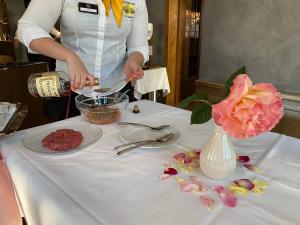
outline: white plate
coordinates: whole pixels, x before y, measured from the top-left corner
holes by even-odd
[[[102,135],[102,130],[97,126],[89,123],[81,122],[74,122],[67,124],[58,124],[60,123],[51,124],[44,128],[39,129],[35,132],[28,132],[22,139],[23,145],[30,150],[34,152],[49,154],[64,154],[77,151],[82,150],[92,144],[99,140]],[[70,149],[63,151],[56,151],[48,149],[42,146],[42,139],[46,136],[52,132],[53,132],[59,129],[72,129],[81,132],[83,136],[83,141],[78,147]]]
[[[175,136],[168,141],[163,143],[158,143],[148,144],[144,146],[140,146],[143,148],[158,148],[174,143],[180,136],[180,132],[175,128],[171,126],[167,128],[158,131],[149,129],[149,128],[144,127],[140,127],[129,125],[121,131],[120,136],[121,140],[125,142],[126,143],[148,140],[154,140],[159,138],[169,133],[173,133],[174,135]]]

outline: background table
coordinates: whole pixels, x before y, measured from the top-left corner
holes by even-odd
[[[139,100],[140,100],[143,94],[145,94],[150,93],[151,97],[151,100],[157,102],[156,91],[161,90],[162,90],[164,96],[165,96],[170,93],[170,87],[167,72],[166,67],[155,67],[144,70],[144,76],[143,78],[136,81],[135,80],[134,89],[134,97]]]
[[[28,150],[22,145],[21,138],[27,132],[36,131],[44,127],[32,128],[0,140],[2,153],[5,158],[25,216],[29,225],[92,225],[96,224],[111,225],[207,225],[263,225],[267,224],[278,225],[295,225],[300,223],[299,205],[300,201],[300,140],[273,133],[266,133],[260,136],[244,141],[232,140],[238,154],[249,155],[254,163],[263,171],[259,174],[251,172],[238,166],[235,174],[227,180],[213,182],[201,175],[201,171],[197,170],[194,174],[204,182],[209,182],[218,184],[225,183],[237,178],[255,178],[268,182],[269,186],[263,194],[257,196],[253,194],[243,197],[239,197],[237,208],[228,208],[218,201],[216,208],[210,212],[202,205],[197,197],[180,191],[177,182],[173,179],[163,181],[159,178],[163,170],[163,163],[172,163],[172,158],[175,153],[203,147],[213,130],[213,125],[211,121],[202,125],[189,125],[190,112],[176,108],[145,100],[139,102],[141,114],[131,114],[132,104],[121,120],[126,121],[152,123],[167,123],[179,129],[181,133],[180,139],[174,144],[158,149],[137,149],[121,156],[116,156],[112,148],[122,143],[119,137],[121,127],[116,124],[101,126],[104,134],[99,141],[82,151],[71,154],[56,156],[41,155]],[[59,123],[64,124],[84,121],[80,116]]]

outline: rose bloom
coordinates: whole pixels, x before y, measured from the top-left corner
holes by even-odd
[[[280,94],[272,84],[268,83],[259,83],[254,85],[250,79],[246,74],[241,74],[236,77],[230,89],[230,93],[228,97],[219,103],[212,106],[212,116],[216,124],[223,127],[224,130],[230,135],[238,139],[243,139],[259,135],[261,133],[271,130],[279,121],[283,115],[283,103]]]

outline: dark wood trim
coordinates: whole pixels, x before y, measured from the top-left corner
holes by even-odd
[[[178,96],[178,88],[177,90],[178,85],[177,83],[181,81],[178,78],[178,74],[176,70],[176,63],[178,62],[177,57],[178,32],[179,8],[179,0],[167,0],[166,9],[166,64],[171,91],[170,93],[167,97],[167,99],[166,103],[169,105],[175,106],[176,104],[176,96]]]

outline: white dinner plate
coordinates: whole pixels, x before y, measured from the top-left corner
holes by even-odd
[[[22,142],[25,147],[34,152],[40,153],[51,154],[65,154],[85,149],[85,148],[99,140],[102,135],[102,130],[97,126],[89,123],[83,122],[74,122],[67,124],[58,124],[60,123],[49,124],[47,127],[39,129],[35,132],[36,131],[27,132],[23,138],[22,137]],[[53,132],[59,129],[72,129],[81,132],[83,139],[82,143],[78,147],[70,149],[63,151],[56,151],[45,148],[42,144],[42,139],[52,132]]]
[[[120,134],[120,139],[126,143],[148,140],[154,140],[159,138],[169,133],[173,133],[174,135],[175,136],[168,141],[163,143],[158,143],[148,144],[144,146],[140,146],[143,148],[158,148],[174,143],[180,136],[180,132],[176,128],[171,126],[167,128],[158,131],[149,129],[150,128],[143,127],[139,127],[131,125],[129,125],[123,129],[122,130]],[[158,126],[162,124],[158,124],[157,126]]]

